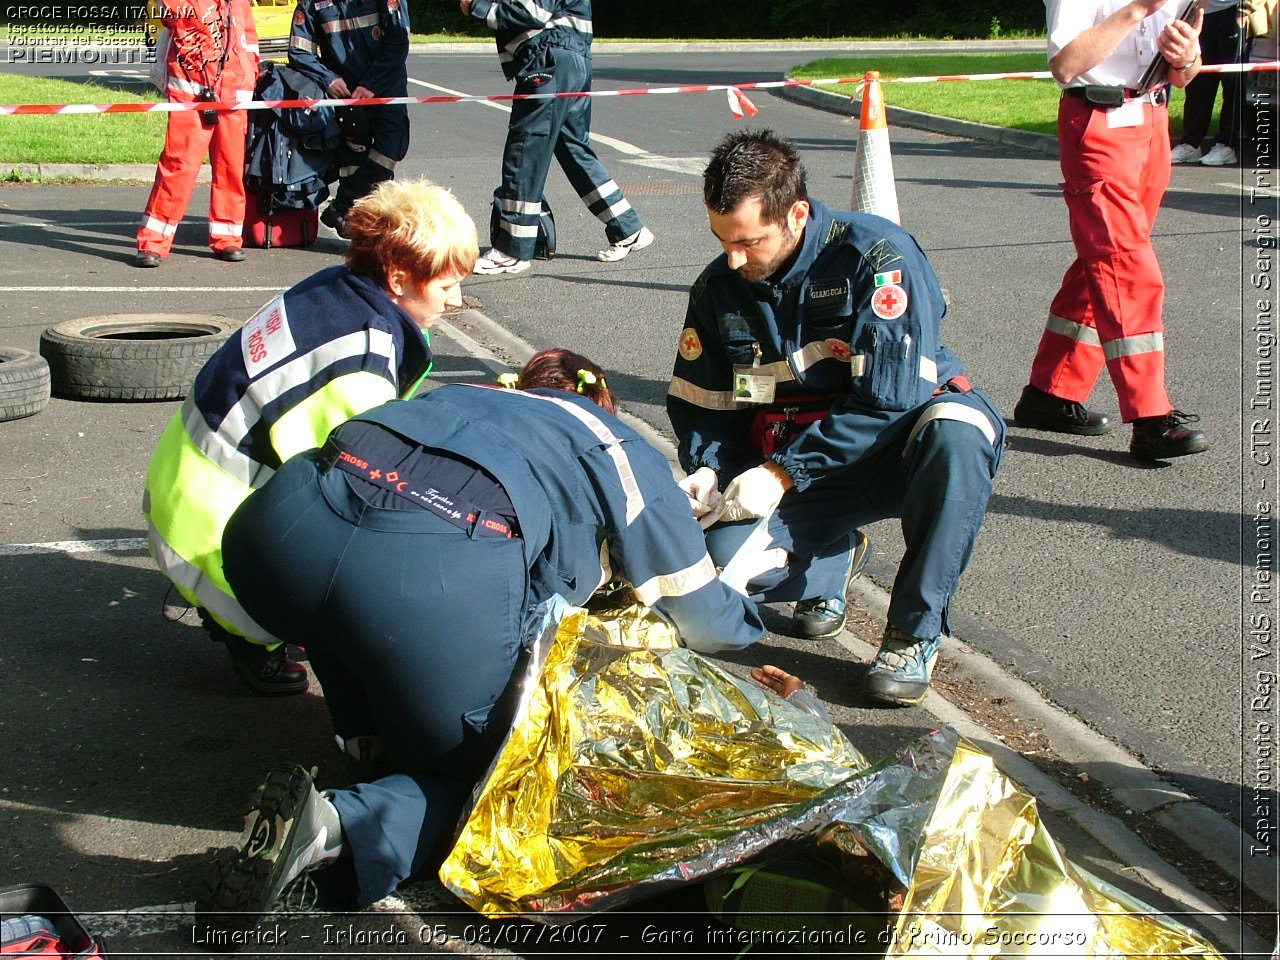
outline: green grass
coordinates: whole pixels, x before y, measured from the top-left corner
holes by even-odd
[[[993,80],[904,84],[884,83],[882,89],[888,106],[1017,129],[1055,135],[1059,87],[1050,79],[1036,80]],[[789,75],[797,79],[862,77],[868,70],[879,70],[881,78],[1047,71],[1048,67],[1044,53],[975,53],[930,55],[880,55],[816,60],[793,69]],[[1177,91],[1169,104],[1173,130],[1181,130],[1183,97]],[[854,85],[823,85],[819,88],[853,95]]]
[[[164,113],[85,116],[0,116],[0,163],[154,163],[161,149],[167,119]],[[891,106],[1053,135],[1059,91],[1051,80],[995,80],[983,81],[882,85],[886,100]],[[797,78],[830,78],[861,77],[867,70],[878,70],[883,78],[944,75],[1042,71],[1048,68],[1041,53],[974,54],[888,55],[817,60],[796,68],[791,75]],[[141,97],[100,86],[0,73],[0,103],[98,103],[162,99],[148,88]],[[1183,96],[1176,92],[1169,107],[1174,131],[1181,130]],[[853,85],[823,85],[846,95],[853,93]]]
[[[155,163],[162,146],[168,117],[162,113],[141,114],[0,116],[0,163]],[[160,101],[159,95],[149,88],[140,96],[89,83],[81,83],[0,73],[0,103],[100,103]]]

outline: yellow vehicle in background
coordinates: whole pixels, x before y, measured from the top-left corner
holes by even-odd
[[[288,44],[296,0],[250,0],[259,41],[259,51],[262,58],[284,62],[287,58]],[[144,26],[145,42],[148,47],[154,47],[162,25],[157,0],[147,0],[147,18]]]

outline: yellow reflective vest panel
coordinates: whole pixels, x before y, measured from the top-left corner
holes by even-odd
[[[339,267],[322,271],[269,303],[222,347],[202,369],[189,396],[163,432],[148,468],[143,505],[150,551],[156,563],[187,601],[204,609],[226,630],[263,643],[279,642],[244,613],[229,587],[222,569],[221,537],[228,520],[242,501],[292,455],[322,445],[331,430],[351,417],[402,395],[411,395],[430,366],[430,349],[424,333],[369,280]]]

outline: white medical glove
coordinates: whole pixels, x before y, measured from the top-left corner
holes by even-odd
[[[724,492],[724,509],[720,518],[725,522],[767,517],[776,509],[784,493],[793,486],[789,476],[771,460],[766,463],[743,472],[732,481]]]
[[[717,474],[709,467],[701,467],[677,483],[689,499],[694,517],[701,517],[710,512],[716,507],[720,499]]]

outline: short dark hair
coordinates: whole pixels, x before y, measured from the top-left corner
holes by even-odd
[[[762,204],[761,221],[768,224],[783,222],[796,200],[808,200],[805,169],[795,146],[769,130],[752,131],[745,130],[726,136],[714,150],[704,173],[704,201],[708,209],[720,215],[730,214],[748,200],[759,198]]]

